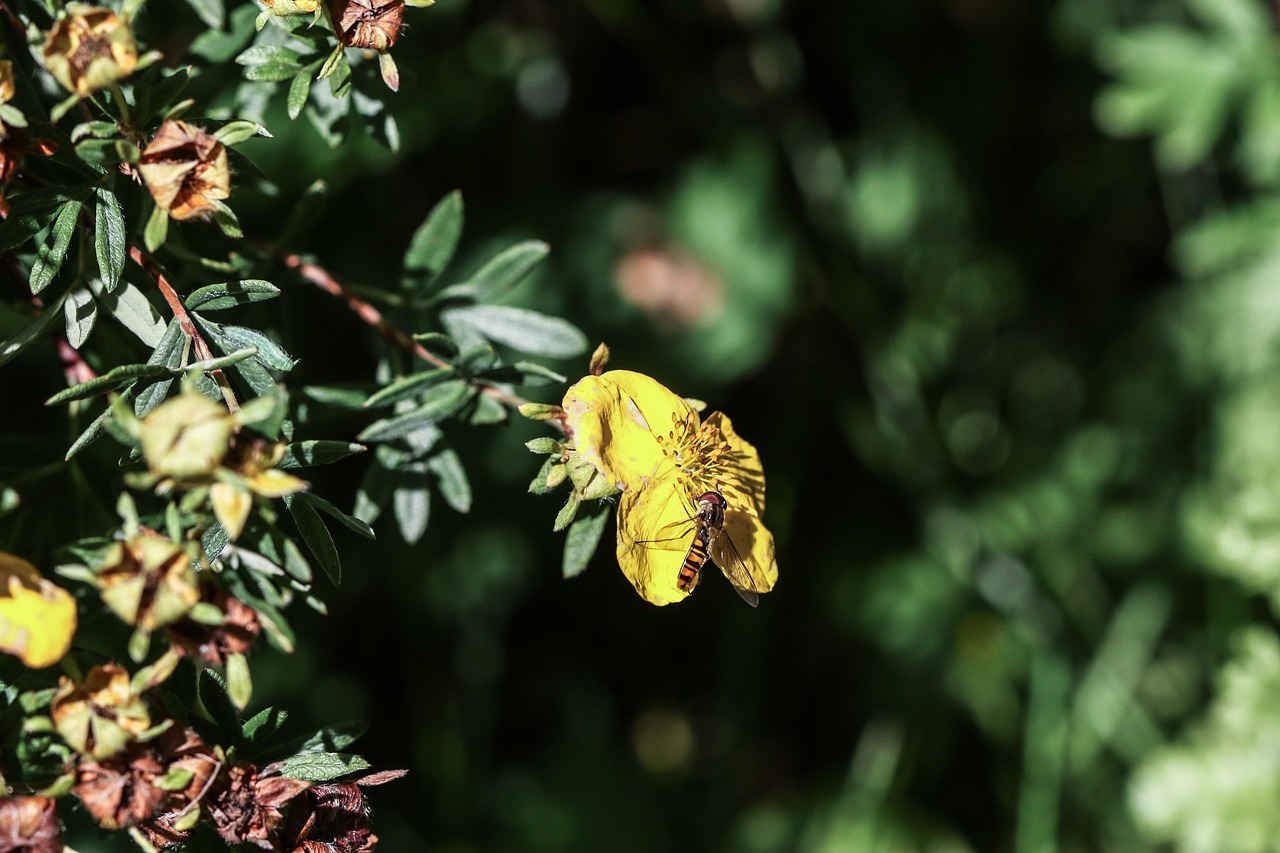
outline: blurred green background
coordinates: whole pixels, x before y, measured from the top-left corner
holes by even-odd
[[[716,576],[683,605],[657,610],[635,596],[606,546],[579,579],[561,581],[556,499],[524,493],[539,463],[521,444],[543,431],[529,422],[451,431],[477,490],[469,516],[436,503],[425,540],[409,548],[385,520],[376,545],[344,538],[348,579],[328,595],[330,617],[299,612],[300,651],[289,659],[258,652],[256,701],[287,704],[298,726],[365,716],[373,728],[359,746],[376,767],[413,772],[371,794],[382,850],[472,851],[1270,851],[1280,842],[1280,288],[1280,71],[1274,5],[1260,0],[850,2],[846,0],[443,0],[410,14],[396,54],[404,82],[391,103],[403,146],[395,155],[370,142],[333,150],[305,120],[289,124],[279,97],[260,114],[275,136],[249,152],[281,184],[278,196],[234,199],[249,234],[269,235],[291,199],[320,177],[335,194],[307,243],[344,282],[392,289],[407,240],[437,198],[461,188],[474,258],[517,236],[548,240],[552,260],[513,300],[569,319],[613,349],[612,366],[640,370],[728,415],[764,457],[781,581],[753,612]],[[300,284],[286,291],[278,333],[301,361],[292,383],[367,380],[378,344],[344,307]],[[358,458],[316,473],[318,492],[349,507],[364,464]],[[350,438],[358,428],[338,421],[324,438]]]

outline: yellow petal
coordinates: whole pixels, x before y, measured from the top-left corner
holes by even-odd
[[[246,490],[226,482],[217,482],[210,488],[210,497],[215,516],[225,529],[230,539],[234,541],[240,535],[247,520],[253,503],[252,494]]]
[[[0,598],[0,650],[16,655],[30,668],[44,668],[59,661],[69,648],[77,623],[75,603],[71,595],[51,582],[43,579],[31,564],[12,555],[0,553],[0,572],[8,595]]]
[[[247,483],[250,489],[255,493],[267,498],[278,498],[304,490],[308,486],[307,482],[277,469],[271,468],[259,472],[248,479]]]
[[[664,455],[654,433],[666,434],[672,427],[673,421],[690,421],[692,426],[698,426],[698,416],[684,400],[650,377],[630,371],[618,370],[583,378],[566,392],[563,404],[578,453],[597,467],[610,483],[623,490],[640,487],[654,479],[662,479],[673,464]]]
[[[681,495],[674,483],[664,482],[647,488],[623,492],[619,499],[617,543],[617,560],[623,572],[644,599],[656,605],[664,605],[684,600],[693,589],[681,590],[677,585],[680,570],[694,538],[695,528],[693,517],[696,510],[693,504]]]
[[[713,541],[710,549],[712,558],[735,587],[759,593],[769,592],[777,581],[777,568],[773,536],[754,513],[727,509],[725,515],[723,531]]]
[[[729,447],[719,463],[715,482],[700,484],[707,488],[717,488],[725,498],[729,508],[762,515],[765,507],[765,479],[759,454],[755,447],[737,434],[729,418],[717,411],[707,418],[703,428],[719,430],[723,443]]]

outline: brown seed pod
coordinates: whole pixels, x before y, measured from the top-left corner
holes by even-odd
[[[402,26],[405,7],[404,0],[327,0],[327,5],[337,34],[342,44],[351,47],[385,51],[394,45],[399,36]]]

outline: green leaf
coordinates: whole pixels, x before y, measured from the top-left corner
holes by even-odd
[[[507,306],[478,305],[448,309],[441,314],[448,323],[459,323],[469,327],[494,342],[507,345],[520,352],[548,357],[565,358],[578,355],[586,350],[588,343],[586,336],[568,321],[525,309]]]
[[[184,66],[166,72],[162,70],[158,72],[165,75],[160,79],[143,95],[138,97],[135,121],[147,122],[160,111],[165,110],[180,96],[190,79],[190,69]]]
[[[254,302],[269,300],[279,295],[280,290],[269,282],[262,280],[248,279],[240,281],[212,284],[197,289],[187,296],[183,303],[189,310],[216,311]]]
[[[310,94],[313,69],[309,67],[305,67],[295,75],[290,84],[286,99],[287,112],[291,120],[296,119],[306,104]]]
[[[46,401],[45,405],[57,405],[76,400],[89,398],[140,379],[146,379],[172,375],[170,370],[162,365],[148,364],[132,364],[117,367],[103,375],[65,389],[52,396]]]
[[[274,82],[286,80],[295,77],[302,68],[296,63],[267,62],[262,64],[252,65],[246,71],[244,76],[248,80],[258,82]]]
[[[540,495],[549,493],[552,489],[548,484],[548,476],[555,465],[559,464],[557,458],[553,457],[548,457],[543,462],[539,470],[530,483],[528,489],[528,493]]]
[[[384,387],[364,401],[364,407],[371,408],[387,405],[418,396],[427,390],[450,378],[455,372],[451,366],[416,373],[396,381]]]
[[[221,331],[225,338],[241,347],[255,347],[258,351],[258,359],[266,366],[273,369],[286,372],[292,369],[296,363],[282,347],[264,334],[255,330],[239,326],[228,325],[222,326]]]
[[[461,235],[464,222],[464,211],[461,192],[456,190],[439,201],[415,233],[406,252],[403,265],[406,275],[412,277],[434,276],[442,271],[452,258]],[[406,284],[412,284],[412,279],[406,278]]]
[[[113,291],[105,292],[99,289],[94,282],[98,298],[106,309],[110,313],[145,344],[153,348],[158,345],[167,327],[159,314],[139,288],[127,281],[121,281]]]
[[[126,228],[120,204],[113,192],[100,186],[95,191],[96,202],[95,209],[95,249],[100,275],[105,289],[109,292],[115,289],[121,278],[126,257]]]
[[[307,753],[287,758],[279,763],[279,773],[287,778],[318,782],[326,781],[370,768],[369,763],[359,756],[340,753]]]
[[[472,504],[472,493],[469,481],[458,454],[453,449],[446,449],[426,460],[428,468],[438,479],[440,491],[446,502],[457,512],[468,513]]]
[[[361,409],[368,396],[367,391],[360,388],[350,388],[333,386],[311,385],[303,388],[300,394],[321,404],[338,408],[352,410]]]
[[[368,729],[367,721],[353,720],[325,727],[303,739],[293,751],[299,754],[334,752],[344,749],[360,738]]]
[[[348,515],[328,501],[310,492],[302,492],[294,497],[329,515],[345,527],[358,535],[371,540],[376,538],[375,534],[371,527],[361,519]]]
[[[392,493],[392,503],[394,515],[405,543],[412,545],[420,541],[428,526],[431,502],[425,474],[418,470],[404,470]]]
[[[229,543],[230,539],[226,531],[220,523],[216,523],[207,530],[201,538],[202,548],[210,560],[217,559]]]
[[[144,230],[144,244],[148,251],[153,252],[160,248],[166,241],[170,218],[167,211],[158,206],[153,205]]]
[[[265,740],[278,732],[287,719],[288,713],[286,709],[269,707],[260,711],[244,723],[242,727],[242,737],[251,742]]]
[[[474,392],[472,387],[463,380],[450,380],[429,390],[424,396],[424,405],[410,411],[377,421],[365,428],[357,437],[359,441],[386,441],[403,437],[436,423],[461,408]]]
[[[290,444],[286,447],[284,456],[277,467],[284,469],[289,469],[330,464],[355,454],[364,452],[368,449],[364,445],[348,442],[324,440],[309,440]]]
[[[525,279],[528,275],[549,253],[550,247],[542,241],[526,241],[509,247],[489,260],[465,283],[452,286],[440,295],[465,295],[479,302],[487,302],[500,298]]]
[[[301,54],[290,48],[280,45],[255,45],[242,52],[235,60],[236,64],[247,66],[252,66],[270,63],[285,64],[297,64],[301,58]]]
[[[189,48],[190,53],[205,59],[213,66],[229,62],[237,53],[255,34],[254,21],[257,15],[258,4],[242,4],[231,12],[229,26],[225,32],[215,28],[206,29],[193,40]]]
[[[223,0],[187,0],[188,3],[206,25],[216,30],[223,29],[225,14]]]
[[[285,502],[296,523],[303,540],[336,587],[340,584],[342,572],[340,558],[331,535],[314,507],[308,501],[298,499],[299,495],[286,496]]]
[[[28,347],[37,341],[52,329],[54,320],[61,317],[63,301],[67,298],[65,293],[43,309],[42,313],[12,337],[0,342],[0,365],[7,363]]]
[[[604,504],[599,510],[579,516],[568,526],[565,543],[562,566],[563,578],[573,578],[585,569],[590,558],[596,551],[611,513],[608,504]]]
[[[291,246],[300,235],[304,234],[319,220],[327,205],[328,188],[324,181],[318,180],[311,184],[298,200],[291,210],[279,235],[274,242],[274,246]]]
[[[240,731],[238,714],[228,694],[225,680],[213,670],[206,668],[201,671],[197,681],[197,700],[217,726],[225,733],[233,735]]]
[[[71,289],[63,305],[65,316],[65,334],[69,345],[76,350],[81,348],[94,327],[97,314],[97,306],[89,287],[79,287]]]
[[[151,365],[161,365],[173,372],[181,367],[186,353],[188,340],[177,322],[173,321],[167,324],[165,331],[147,363]],[[138,417],[143,417],[163,401],[167,396],[173,380],[167,379],[150,386],[139,393],[135,403],[135,412]]]
[[[32,294],[38,294],[48,285],[61,267],[73,236],[82,204],[77,200],[68,200],[60,206],[53,222],[49,238],[40,249],[30,275],[30,286]]]
[[[64,456],[64,460],[69,460],[95,440],[100,437],[105,430],[106,424],[112,417],[112,409],[108,407],[102,411],[76,439],[70,446]]]
[[[261,125],[256,122],[245,120],[237,120],[226,123],[211,135],[226,146],[233,146],[252,138],[260,136],[262,137],[271,138],[271,134]]]
[[[571,524],[574,520],[578,511],[581,501],[576,492],[571,492],[566,503],[559,512],[554,523],[553,530],[557,532],[564,529]]]

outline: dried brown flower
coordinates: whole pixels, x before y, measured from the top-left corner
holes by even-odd
[[[294,853],[369,853],[375,849],[379,838],[371,832],[369,820],[370,811],[361,788],[382,784],[405,775],[407,771],[397,770],[372,774],[352,782],[314,785],[291,809],[288,820],[281,837],[282,849]]]
[[[113,830],[150,822],[148,826],[159,823],[176,835],[180,830],[175,829],[187,807],[196,802],[209,786],[210,781],[220,764],[211,751],[192,730],[172,726],[152,741],[134,743],[122,753],[103,761],[82,760],[77,769],[73,793],[81,799],[86,809],[103,828]]]
[[[138,167],[144,182],[158,206],[167,211],[172,218],[182,220],[205,214],[214,209],[214,202],[230,196],[230,173],[226,148],[220,141],[204,130],[176,120],[167,120],[160,127],[155,136],[142,153]]]
[[[138,63],[137,51],[130,28],[110,9],[71,2],[66,8],[66,14],[58,19],[47,35],[42,52],[46,68],[63,87],[77,95],[85,95],[105,87],[130,74]]]
[[[61,853],[63,846],[54,802],[51,798],[36,796],[0,797],[0,853]]]
[[[230,767],[216,782],[206,798],[206,811],[221,837],[230,844],[252,844],[263,849],[274,850],[279,849],[275,839],[283,819],[283,807],[309,787],[311,783],[277,776],[262,776],[255,765],[240,762]]]
[[[335,29],[341,42],[349,47],[386,51],[396,43],[401,30],[405,8],[404,0],[326,0]]]
[[[129,672],[114,663],[93,667],[80,683],[63,676],[52,701],[51,716],[58,734],[77,751],[97,761],[119,753],[140,734],[150,728],[150,717],[145,703],[131,689]]]
[[[220,667],[225,665],[230,654],[246,654],[253,644],[261,629],[256,611],[221,588],[213,585],[205,585],[201,600],[215,605],[223,614],[222,625],[208,625],[186,617],[167,627],[166,632],[171,645],[183,654],[199,658],[205,662]]]

